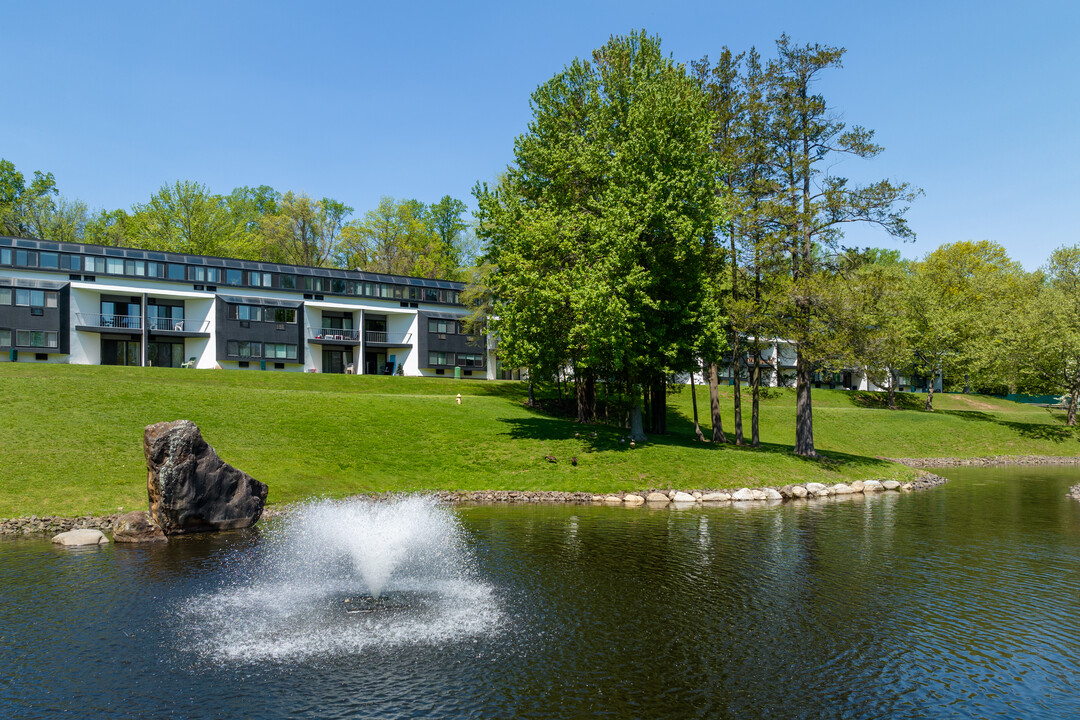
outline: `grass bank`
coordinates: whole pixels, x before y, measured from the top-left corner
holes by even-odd
[[[583,427],[524,407],[525,387],[518,383],[412,378],[1,363],[0,384],[5,410],[0,416],[0,515],[101,513],[145,507],[145,470],[141,450],[142,427],[153,422],[183,418],[195,421],[222,458],[269,484],[272,504],[315,495],[339,496],[357,492],[490,489],[618,491],[656,487],[730,487],[882,477],[908,478],[912,471],[877,458],[1021,454],[1080,455],[1078,435],[1064,426],[1060,413],[978,396],[938,395],[938,412],[922,413],[919,397],[896,413],[880,408],[876,395],[815,390],[815,439],[826,460],[808,461],[792,456],[794,394],[778,391],[762,404],[762,449],[716,446],[692,441],[690,389],[671,396],[669,434],[630,450],[615,427]],[[731,431],[730,388],[724,388],[724,420]],[[707,388],[697,388],[700,409],[708,411]]]

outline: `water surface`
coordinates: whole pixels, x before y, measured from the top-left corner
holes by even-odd
[[[268,529],[178,539],[164,545],[63,549],[41,540],[0,540],[0,717],[273,717],[768,718],[1002,717],[1059,718],[1080,716],[1075,680],[1080,660],[1080,503],[1063,497],[1079,472],[1073,468],[953,469],[948,486],[926,492],[793,504],[677,509],[570,506],[479,506],[458,508],[462,573],[442,573],[428,588],[407,573],[374,602],[344,569],[331,593],[317,593],[284,625],[278,596],[249,592],[271,581],[271,558],[280,553],[280,533]]]

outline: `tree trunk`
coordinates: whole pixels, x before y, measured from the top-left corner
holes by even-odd
[[[577,414],[577,423],[584,424],[588,421],[587,414],[587,409],[586,390],[585,383],[578,369],[575,367],[574,378],[575,395]]]
[[[759,394],[761,375],[760,366],[756,361],[752,373],[752,404],[751,427],[751,447],[760,447],[759,428]],[[756,337],[754,346],[757,347],[757,339]]]
[[[895,370],[889,369],[889,376],[888,399],[888,408],[891,410],[897,410],[896,399],[896,387],[898,383],[898,377]]]
[[[718,391],[718,368],[716,363],[709,363],[709,370],[710,405],[712,422],[712,442],[727,443],[726,435],[723,430]]]
[[[700,428],[699,421],[698,407],[696,399],[696,389],[694,375],[696,370],[691,370],[690,377],[690,383],[692,399],[694,429],[695,435],[698,441],[706,441]]]
[[[666,381],[662,376],[652,383],[651,394],[652,431],[656,434],[666,434]]]
[[[1080,400],[1080,388],[1074,388],[1071,393],[1069,407],[1067,411],[1067,425],[1071,427],[1075,427],[1077,423],[1077,408],[1078,400]]]
[[[738,333],[733,333],[732,350],[733,357],[732,362],[732,370],[734,381],[733,391],[734,411],[735,445],[743,445],[743,430],[741,406],[741,384],[740,380],[741,372],[741,368],[739,348],[739,337]]]
[[[642,387],[643,407],[643,422],[645,431],[654,432],[655,430],[652,424],[653,419],[652,408],[652,389],[651,384],[647,384]]]
[[[597,416],[596,409],[596,376],[591,372],[586,375],[584,384],[585,386],[585,406],[586,422],[595,422]]]
[[[534,387],[530,372],[529,378],[528,393],[528,403],[529,407],[535,407],[536,403],[535,402]]]
[[[968,373],[965,373],[964,380],[964,388],[963,392],[966,394],[970,394],[972,392],[970,382],[970,377]]]
[[[928,382],[928,393],[926,401],[924,408],[925,411],[933,411],[934,378],[932,374]]]
[[[813,373],[810,363],[806,360],[801,352],[797,351],[796,362],[796,387],[797,393],[796,416],[796,431],[795,454],[805,457],[814,458],[818,457],[814,444],[811,396],[811,385]]]
[[[632,393],[630,417],[630,432],[631,440],[638,442],[643,442],[647,440],[645,433],[642,426],[642,408],[641,385],[634,385],[632,389]]]

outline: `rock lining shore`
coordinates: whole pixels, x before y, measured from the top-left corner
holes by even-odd
[[[980,467],[994,467],[1024,465],[1057,465],[1061,466],[1080,465],[1080,457],[1043,456],[1039,455],[1013,456],[1002,455],[972,458],[881,458],[917,469],[969,466]]]

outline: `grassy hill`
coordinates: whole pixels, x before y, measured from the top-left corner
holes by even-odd
[[[0,516],[95,513],[146,507],[145,472],[140,442],[145,424],[183,418],[195,421],[223,459],[269,484],[272,504],[315,495],[342,495],[365,491],[457,489],[531,489],[609,491],[663,487],[732,487],[878,477],[908,478],[912,472],[878,457],[976,456],[1000,454],[1080,455],[1080,436],[1064,426],[1061,413],[979,396],[946,395],[935,397],[938,412],[921,412],[921,398],[909,396],[908,408],[893,412],[880,408],[880,398],[872,394],[814,390],[815,440],[826,461],[808,461],[792,456],[794,392],[778,391],[762,404],[762,447],[756,450],[693,442],[689,387],[670,398],[669,434],[632,450],[618,439],[624,434],[614,427],[586,427],[524,407],[525,387],[519,383],[391,377],[1,363],[0,384],[5,411],[0,418]],[[730,388],[723,388],[725,429],[731,430]],[[706,436],[707,388],[697,387]],[[544,455],[556,456],[558,464],[545,462]]]

